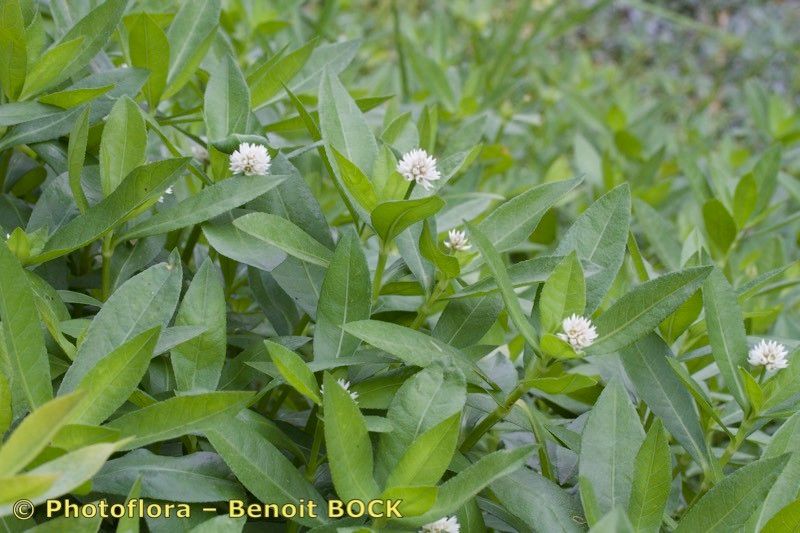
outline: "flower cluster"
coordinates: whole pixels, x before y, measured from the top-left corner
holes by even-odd
[[[471,248],[465,233],[466,232],[453,229],[448,232],[448,239],[444,243],[447,248],[456,251],[465,251]]]
[[[397,172],[401,174],[407,181],[413,181],[422,186],[427,190],[433,188],[431,182],[441,179],[440,173],[436,167],[436,159],[431,156],[425,151],[421,149],[414,149],[404,154],[397,166]]]
[[[234,174],[257,175],[264,175],[268,174],[271,164],[271,158],[265,146],[261,145],[244,142],[239,145],[238,149],[233,152],[230,157],[230,169]]]
[[[754,366],[765,366],[767,370],[778,370],[788,367],[788,362],[787,357],[788,353],[784,345],[774,341],[762,340],[750,350],[748,356],[748,362]]]
[[[598,335],[596,329],[591,320],[577,314],[573,314],[563,320],[562,325],[563,333],[559,333],[558,337],[567,342],[576,350],[580,350],[589,346],[597,339]]]
[[[348,392],[351,398],[356,402],[360,394],[358,392],[350,390],[351,383],[348,381],[341,378],[337,379],[337,383],[346,391]],[[320,387],[320,391],[324,396],[324,384]]]
[[[434,522],[425,525],[420,529],[420,533],[460,533],[460,526],[455,516],[451,517],[445,517]]]

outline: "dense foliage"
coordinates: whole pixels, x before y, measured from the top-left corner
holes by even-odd
[[[240,0],[0,0],[0,236],[0,523],[5,530],[144,531],[399,531],[786,532],[800,530],[800,336],[798,251],[800,211],[800,114],[797,110],[800,11],[793,2],[584,1],[320,2]],[[189,504],[191,517],[48,517],[46,501],[123,503],[136,501]],[[400,517],[331,517],[326,500],[400,499]],[[230,502],[317,505],[317,516],[251,518],[227,516]]]

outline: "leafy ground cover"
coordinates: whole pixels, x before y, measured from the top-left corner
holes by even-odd
[[[798,315],[800,115],[797,110],[800,12],[792,2],[495,2],[478,0],[435,3],[91,0],[62,1],[0,0],[0,236],[0,522],[7,531],[398,531],[787,532],[800,530],[800,321]],[[180,508],[187,516],[61,516],[68,505],[134,504]],[[326,501],[400,499],[398,516],[338,517]],[[274,517],[230,516],[230,501],[287,506],[316,502],[316,514]],[[63,506],[48,517],[48,500]]]

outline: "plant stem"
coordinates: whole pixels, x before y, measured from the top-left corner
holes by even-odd
[[[528,390],[528,386],[521,381],[509,395],[505,402],[497,407],[493,412],[488,415],[476,426],[472,430],[467,436],[460,447],[460,452],[465,453],[468,451],[479,441],[481,437],[508,414],[516,401],[520,399]]]
[[[316,471],[318,465],[319,453],[321,446],[323,434],[323,423],[318,418],[315,423],[315,427],[313,441],[309,456],[309,460],[306,466],[306,477],[309,482],[313,482],[313,477]]]
[[[181,257],[183,262],[188,264],[188,263],[192,256],[194,248],[198,241],[201,232],[201,228],[200,224],[193,225],[193,227],[187,239],[187,241],[182,252]]]
[[[386,243],[381,243],[376,268],[374,275],[372,287],[372,303],[374,304],[377,300],[379,296],[381,287],[382,279],[387,260]]]
[[[751,416],[747,416],[741,423],[733,439],[726,448],[720,460],[720,468],[724,468],[742,444],[749,433],[755,421]]]
[[[442,279],[437,284],[429,298],[426,301],[420,308],[414,320],[411,325],[411,329],[418,329],[424,322],[430,313],[432,307],[438,300],[441,295],[446,289],[447,285],[447,279]]]
[[[109,231],[103,238],[102,247],[102,261],[101,274],[102,278],[101,291],[101,300],[106,301],[110,295],[111,283],[111,257],[112,259],[114,249],[113,244],[113,232]]]

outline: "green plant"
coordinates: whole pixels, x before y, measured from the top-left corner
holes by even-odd
[[[798,146],[800,119],[792,99],[754,80],[757,73],[797,89],[797,72],[773,71],[768,59],[787,44],[760,41],[727,28],[724,4],[675,11],[639,2],[512,2],[502,14],[488,1],[442,3],[428,8],[379,1],[366,16],[356,5],[235,0],[60,2],[0,0],[0,224],[0,459],[0,522],[9,531],[25,530],[33,523],[14,516],[19,499],[36,506],[36,529],[238,531],[267,524],[277,530],[346,531],[792,531],[800,524],[798,424]],[[66,505],[135,504],[173,504],[170,517],[64,516]],[[398,516],[335,517],[326,501],[396,500]],[[641,49],[652,42],[630,23],[654,25],[659,51],[652,57]],[[265,505],[310,507],[317,512],[269,517]],[[789,9],[775,20],[773,32],[794,43]],[[671,50],[686,35],[698,40]],[[729,16],[748,18],[750,6]],[[254,503],[250,517],[236,513]]]

